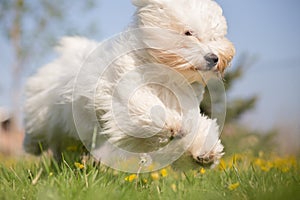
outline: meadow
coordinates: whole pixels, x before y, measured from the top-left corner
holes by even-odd
[[[0,199],[6,200],[15,199],[86,199],[128,199],[132,200],[137,199],[296,199],[300,197],[300,179],[299,162],[295,156],[279,156],[275,154],[260,152],[256,155],[250,152],[234,154],[224,157],[218,166],[213,169],[208,169],[200,167],[192,170],[180,171],[171,166],[156,172],[145,174],[132,174],[116,171],[100,164],[95,164],[89,161],[85,163],[79,162],[65,162],[58,166],[49,156],[43,156],[38,159],[24,159],[18,160],[5,158],[1,158],[2,162],[0,166]]]

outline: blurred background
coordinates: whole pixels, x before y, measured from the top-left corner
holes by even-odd
[[[299,10],[300,4],[299,0],[273,1],[269,0],[261,1],[257,0],[247,1],[225,0],[227,1],[216,0],[222,6],[229,25],[228,36],[236,46],[237,54],[231,66],[225,76],[224,82],[227,89],[228,107],[226,124],[222,136],[228,153],[232,152],[252,150],[258,153],[262,151],[275,151],[281,154],[299,154],[300,144],[300,93],[298,87],[300,83],[300,53],[299,49],[300,43],[300,14]],[[55,58],[56,54],[53,48],[57,43],[60,37],[67,35],[80,35],[99,41],[112,36],[122,31],[130,22],[135,9],[131,4],[130,0],[121,0],[99,1],[94,0],[78,1],[56,0],[0,0],[0,43],[1,47],[0,66],[0,153],[5,156],[10,155],[22,155],[21,141],[23,136],[22,121],[23,88],[27,77],[35,73],[39,67]],[[209,115],[210,105],[207,97],[201,106],[203,111]]]

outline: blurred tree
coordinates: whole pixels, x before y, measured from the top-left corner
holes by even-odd
[[[262,131],[255,130],[251,125],[247,126],[239,124],[238,121],[242,116],[244,114],[254,108],[258,99],[256,95],[248,97],[242,98],[240,97],[235,99],[227,100],[226,111],[225,125],[221,135],[223,143],[225,147],[225,151],[228,156],[238,153],[250,152],[255,155],[258,156],[260,152],[277,152],[279,144],[275,140],[278,133],[276,130]],[[224,76],[224,84],[226,93],[230,91],[233,87],[243,76],[245,72],[245,69],[252,65],[257,59],[254,57],[249,57],[243,54],[237,62],[236,66],[233,66]],[[210,94],[207,88],[206,89],[203,100],[200,106],[201,112],[206,115],[211,116],[212,111],[212,107]],[[223,103],[221,93],[220,97],[217,97],[214,105],[219,103],[221,104]]]
[[[8,48],[5,50],[10,52],[6,55],[12,55],[10,59],[11,61],[6,68],[11,71],[12,76],[11,81],[11,86],[13,105],[15,111],[15,115],[17,115],[19,102],[21,96],[19,91],[24,75],[31,64],[40,62],[42,58],[46,57],[45,55],[51,51],[54,44],[60,36],[70,34],[90,35],[97,31],[94,23],[97,21],[91,21],[85,20],[79,28],[77,25],[85,14],[91,11],[95,6],[96,1],[92,0],[71,2],[66,0],[33,0],[29,1],[21,0],[0,0],[0,36],[3,41],[7,42]]]
[[[228,101],[226,107],[226,116],[225,123],[229,123],[234,121],[238,119],[246,112],[254,108],[254,107],[256,103],[257,99],[256,95],[251,97],[245,98],[239,98]],[[241,56],[241,59],[237,62],[237,66],[231,68],[231,70],[225,73],[224,78],[224,84],[226,92],[230,91],[230,90],[235,83],[243,76],[245,67],[250,65],[246,56]],[[210,94],[207,88],[206,89],[203,100],[200,106],[201,112],[208,116],[211,116],[212,109]],[[216,102],[221,101],[222,97],[221,99],[216,101]]]
[[[248,127],[234,123],[226,125],[225,129],[223,131],[222,138],[222,142],[225,148],[226,155],[231,155],[239,153],[251,152],[253,155],[258,156],[260,152],[264,152],[268,153],[273,152],[278,152],[280,144],[275,140],[278,134],[277,130],[273,130],[265,131],[254,130]]]

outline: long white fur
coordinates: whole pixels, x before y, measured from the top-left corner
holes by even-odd
[[[222,14],[222,10],[213,0],[178,0],[174,1],[168,0],[133,0],[133,4],[138,7],[133,21],[128,30],[147,27],[156,27],[169,31],[158,33],[152,30],[145,31],[139,36],[119,37],[103,48],[101,60],[109,59],[116,53],[118,48],[124,48],[139,42],[152,48],[147,51],[133,52],[120,58],[117,62],[113,63],[113,71],[100,80],[94,102],[93,89],[89,83],[99,79],[98,74],[105,66],[97,65],[88,73],[87,82],[81,87],[82,94],[78,94],[75,98],[72,94],[76,76],[82,65],[92,51],[98,47],[100,43],[79,37],[66,37],[61,40],[57,50],[61,54],[59,58],[51,63],[40,68],[37,73],[28,80],[26,87],[25,120],[26,136],[24,142],[24,147],[27,152],[37,155],[41,153],[40,144],[42,144],[44,150],[51,149],[57,157],[69,145],[79,141],[73,118],[72,105],[76,100],[76,105],[82,110],[82,119],[78,125],[84,132],[82,139],[87,143],[91,141],[94,125],[93,116],[95,108],[99,122],[103,120],[103,133],[110,136],[112,142],[119,142],[126,138],[123,131],[116,124],[113,109],[118,111],[117,107],[112,108],[111,103],[114,94],[112,88],[125,73],[144,63],[155,62],[166,65],[182,74],[189,83],[203,83],[203,77],[210,75],[215,71],[222,73],[224,69],[230,62],[234,54],[234,49],[231,43],[226,39],[227,27],[225,19]],[[149,109],[156,105],[165,108],[165,125],[161,130],[159,136],[169,137],[172,129],[175,133],[187,132],[188,125],[184,123],[181,112],[175,105],[173,96],[158,87],[143,87],[131,100],[129,104],[132,120],[136,123],[129,123],[126,117],[122,120],[129,130],[134,130],[139,125],[153,132],[157,132],[163,123],[155,124],[149,117]],[[195,160],[202,156],[213,156],[213,160],[216,164],[222,155],[223,147],[219,139],[219,128],[215,121],[199,114],[197,118],[200,122],[198,134],[188,150]],[[204,57],[208,53],[217,54],[220,60],[216,67],[208,71]],[[185,30],[192,30],[194,35],[190,38],[184,35]],[[135,147],[139,145],[138,141],[135,145],[133,140],[129,146]],[[161,117],[158,113],[155,117],[157,122]],[[118,116],[122,119],[121,111]],[[174,53],[181,57],[174,57]],[[126,84],[122,90],[126,91]],[[120,100],[120,105],[125,104]],[[188,59],[183,61],[182,57]]]

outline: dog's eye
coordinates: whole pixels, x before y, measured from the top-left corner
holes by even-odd
[[[187,30],[184,34],[187,36],[193,36],[193,32],[188,30],[188,32]]]

